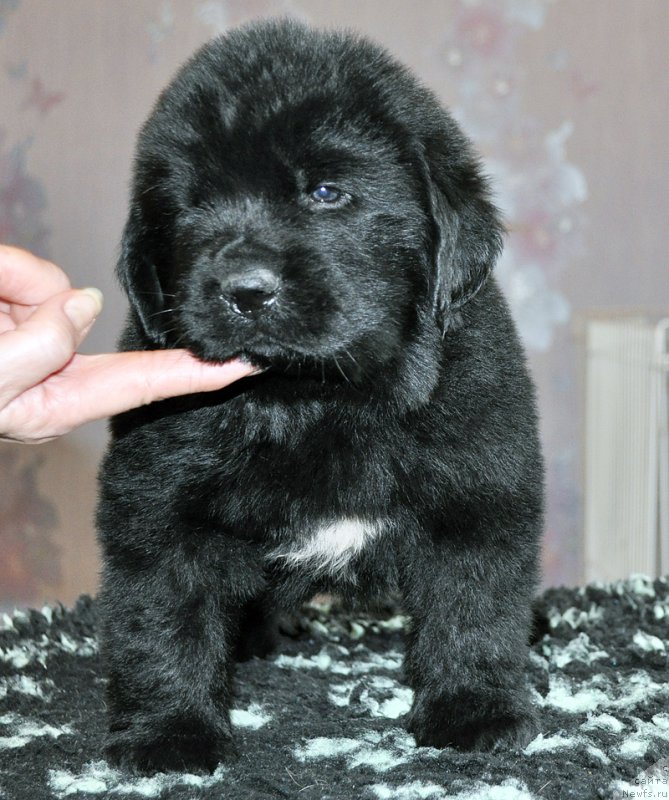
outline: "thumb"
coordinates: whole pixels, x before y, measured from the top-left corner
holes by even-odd
[[[96,289],[71,290],[58,294],[36,307],[32,314],[15,328],[0,335],[0,361],[2,368],[0,375],[0,403],[5,402],[40,382],[49,375],[59,370],[69,362],[102,308],[102,294]]]
[[[63,311],[74,327],[75,332],[79,334],[79,344],[86,334],[101,311],[103,306],[103,296],[99,289],[90,287],[72,292],[64,304]]]

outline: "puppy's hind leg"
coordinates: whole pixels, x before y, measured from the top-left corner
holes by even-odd
[[[279,616],[271,606],[269,598],[264,594],[247,602],[241,611],[236,640],[235,655],[235,661],[243,662],[255,657],[264,658],[277,647],[279,636]]]

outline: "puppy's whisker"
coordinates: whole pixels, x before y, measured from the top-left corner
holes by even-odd
[[[357,361],[347,348],[343,348],[343,352],[347,355],[354,365],[360,369],[360,367]]]
[[[358,372],[365,378],[369,377],[368,376],[365,371],[360,365],[359,363],[347,348],[343,348],[343,352],[347,355]]]
[[[333,355],[333,359],[336,366],[338,370],[346,382],[350,384],[351,382],[350,380],[340,365],[336,356],[337,355]]]
[[[175,327],[168,328],[163,331],[164,334],[167,335],[177,332],[179,328]],[[184,335],[180,334],[177,338],[174,343],[177,347],[181,346],[184,339]]]
[[[162,184],[160,183],[155,183],[143,189],[141,193],[142,195],[146,195],[156,190],[157,189],[161,188]]]
[[[174,298],[177,297],[175,293],[158,292],[148,291],[143,291],[139,290],[135,293],[138,295],[147,296],[154,296]]]

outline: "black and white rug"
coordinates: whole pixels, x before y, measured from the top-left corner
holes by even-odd
[[[636,576],[625,582],[592,585],[578,590],[548,590],[536,604],[546,626],[532,650],[530,676],[543,721],[541,733],[525,750],[481,755],[417,747],[400,722],[412,699],[401,679],[403,617],[348,614],[320,605],[305,608],[306,630],[298,639],[286,639],[277,655],[239,666],[234,721],[241,755],[235,764],[221,765],[213,775],[165,774],[140,779],[110,768],[100,753],[104,724],[104,678],[96,638],[96,607],[91,598],[81,598],[73,611],[51,608],[0,618],[0,797],[4,800],[60,800],[64,798],[145,798],[243,800],[290,798],[315,800],[532,800],[536,798],[669,798],[669,582]]]

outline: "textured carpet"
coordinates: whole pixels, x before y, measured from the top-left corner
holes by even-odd
[[[53,607],[0,619],[0,796],[5,800],[57,800],[61,798],[240,798],[274,798],[382,800],[530,800],[534,798],[580,798],[669,797],[669,693],[667,648],[669,644],[669,583],[636,576],[626,582],[592,585],[579,590],[548,590],[536,604],[545,627],[532,650],[529,676],[542,717],[542,732],[525,750],[487,754],[417,748],[400,723],[411,702],[411,691],[403,685],[401,668],[403,617],[389,615],[372,617],[321,606],[309,606],[303,611],[306,628],[298,638],[286,638],[277,655],[238,667],[234,721],[241,752],[238,762],[220,766],[212,776],[173,774],[139,779],[110,768],[99,753],[104,729],[103,672],[96,639],[96,607],[91,598],[81,598],[73,611]]]

